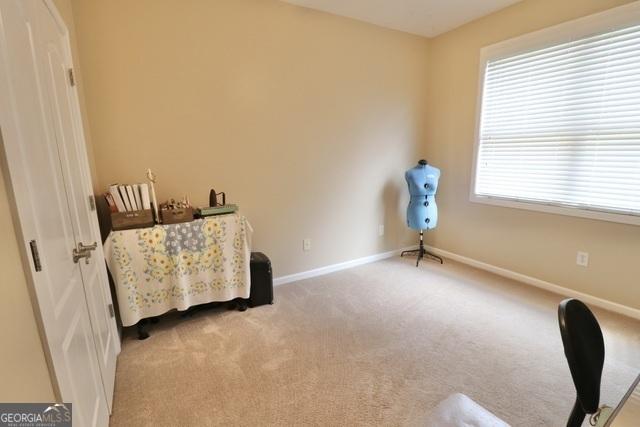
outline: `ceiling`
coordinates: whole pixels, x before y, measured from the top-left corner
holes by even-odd
[[[283,0],[285,2],[363,21],[385,27],[428,37],[432,37],[445,32],[510,5],[516,3],[521,0]]]

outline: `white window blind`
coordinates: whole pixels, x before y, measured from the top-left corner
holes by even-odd
[[[474,195],[484,197],[640,216],[640,24],[589,36],[535,50],[486,60],[478,140]]]

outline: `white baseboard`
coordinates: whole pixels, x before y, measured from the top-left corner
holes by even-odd
[[[319,276],[346,269],[385,259],[398,255],[405,250],[416,249],[413,247],[409,247],[372,255],[344,262],[330,265],[302,272],[275,278],[273,281],[274,286],[278,286],[283,284]]]
[[[539,279],[496,266],[451,252],[430,246],[425,246],[429,251],[446,258],[483,270],[564,296],[580,299],[584,302],[607,310],[640,320],[640,310],[567,288]],[[414,246],[377,254],[298,273],[274,278],[274,286],[319,276],[346,269],[389,258],[398,255],[403,251],[417,249],[417,247]]]
[[[577,291],[529,276],[499,267],[434,247],[427,247],[428,250],[443,257],[456,261],[511,279],[546,290],[561,295],[579,299],[584,302],[598,307],[636,319],[640,320],[640,310]]]

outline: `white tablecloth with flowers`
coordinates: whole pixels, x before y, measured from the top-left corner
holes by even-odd
[[[116,286],[118,302],[123,326],[130,326],[145,318],[160,315],[172,309],[185,310],[191,306],[217,301],[227,301],[237,298],[248,298],[250,293],[250,246],[252,229],[245,217],[237,214],[227,214],[195,220],[191,222],[167,225],[157,225],[151,228],[111,232],[104,244],[105,257]]]

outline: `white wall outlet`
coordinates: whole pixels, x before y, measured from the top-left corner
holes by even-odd
[[[303,239],[303,251],[310,251],[311,249],[311,239],[307,238],[305,239]]]
[[[576,264],[583,267],[587,267],[589,262],[589,253],[580,251],[577,252]]]
[[[380,224],[378,227],[378,236],[384,236],[385,230],[385,228],[383,224]]]

